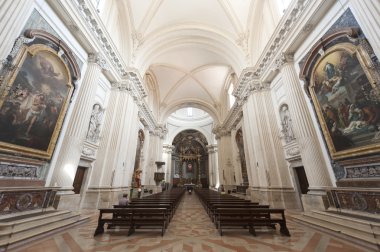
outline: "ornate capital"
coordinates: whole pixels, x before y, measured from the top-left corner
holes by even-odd
[[[294,60],[294,55],[292,54],[281,53],[279,57],[275,60],[274,64],[274,68],[277,69],[281,69],[285,64],[292,63]]]
[[[88,62],[91,63],[97,64],[101,69],[108,70],[109,68],[106,61],[100,54],[96,53],[90,53],[88,56]]]
[[[216,139],[220,139],[221,137],[226,136],[231,134],[231,131],[230,131],[223,127],[219,125],[217,126],[212,129],[212,133],[214,133],[216,138]]]
[[[217,146],[215,145],[207,145],[206,147],[209,154],[216,153],[217,151]]]
[[[114,90],[119,89],[121,84],[119,83],[121,82],[113,82],[109,83],[111,84],[111,89]]]
[[[164,144],[163,147],[163,152],[169,154],[171,154],[174,150],[175,148],[176,147],[170,144]]]
[[[120,83],[119,87],[120,91],[130,91],[131,89],[131,84],[129,80],[125,81],[120,82]]]

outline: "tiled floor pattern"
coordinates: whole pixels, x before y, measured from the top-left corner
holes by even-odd
[[[336,238],[290,221],[287,223],[292,237],[282,236],[278,230],[258,229],[256,238],[249,234],[247,230],[227,230],[221,238],[202,206],[195,194],[184,197],[164,236],[160,236],[160,230],[137,230],[132,236],[127,236],[127,230],[106,230],[105,234],[93,237],[97,222],[97,214],[93,215],[90,222],[69,229],[63,232],[16,250],[26,252],[53,252],[106,251],[119,251],[142,252],[146,251],[191,252],[212,251],[219,252],[242,251],[240,252],[253,251],[264,252],[269,251],[328,252],[356,252],[360,251],[367,252],[368,250],[358,247]]]

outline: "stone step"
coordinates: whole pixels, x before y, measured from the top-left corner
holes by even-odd
[[[352,227],[355,227],[355,230],[359,230],[363,232],[367,232],[375,235],[376,236],[380,236],[380,219],[374,218],[364,217],[360,218],[343,214],[339,214],[334,212],[324,211],[312,211],[311,216],[312,217],[323,220],[332,222],[343,227],[349,228],[351,231]]]
[[[365,220],[357,218],[327,212],[319,211],[314,211],[310,212],[306,212],[301,215],[292,215],[291,218],[295,221],[300,223],[307,224],[313,227],[330,231],[333,234],[340,236],[345,236],[341,238],[346,238],[352,240],[352,238],[359,243],[368,245],[372,248],[376,248],[380,247],[380,223],[376,221]]]
[[[77,213],[65,210],[54,210],[56,211],[51,211],[34,216],[15,220],[13,218],[8,221],[5,218],[0,224],[0,251],[4,251],[8,248],[16,246],[21,244],[28,240],[33,239],[33,237],[40,236],[69,226],[75,224],[86,221],[89,217],[81,217],[79,212]]]

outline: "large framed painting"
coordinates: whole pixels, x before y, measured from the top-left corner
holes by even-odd
[[[15,67],[9,73],[3,86],[0,98],[0,151],[22,155],[42,158],[47,159],[51,158],[62,124],[63,120],[73,88],[70,71],[61,56],[49,46],[42,44],[32,44],[31,46],[23,45],[14,59],[12,63]]]
[[[367,154],[380,151],[380,103],[379,90],[376,82],[378,73],[367,50],[362,46],[358,44],[348,43],[337,43],[321,53],[319,58],[315,61],[311,70],[309,90],[324,137],[331,155],[333,159],[339,159],[347,157]]]

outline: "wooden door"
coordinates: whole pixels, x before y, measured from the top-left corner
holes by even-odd
[[[86,169],[86,167],[84,167],[78,166],[74,180],[73,185],[74,189],[73,190],[75,194],[80,194],[80,190],[81,190],[85,175]]]

